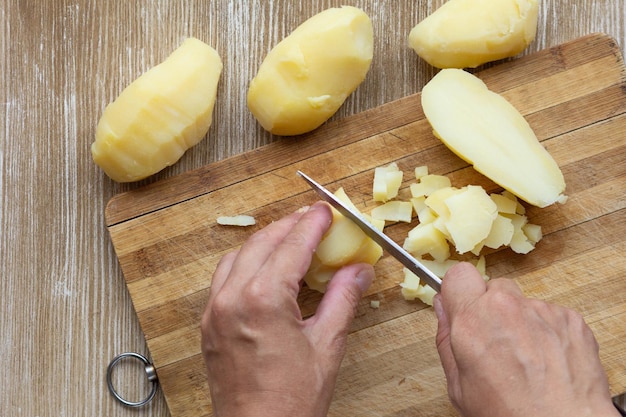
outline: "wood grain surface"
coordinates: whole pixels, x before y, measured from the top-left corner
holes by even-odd
[[[408,196],[413,168],[427,163],[431,172],[449,176],[456,187],[479,183],[490,192],[501,190],[453,154],[433,134],[423,114],[419,93],[330,123],[296,140],[289,138],[114,197],[106,209],[107,225],[173,417],[212,416],[200,345],[199,321],[217,263],[225,252],[237,249],[253,232],[319,198],[295,173],[302,170],[334,190],[342,186],[362,213],[376,206],[372,199],[373,169],[395,161],[406,175],[399,196]],[[626,69],[614,40],[604,35],[592,35],[477,72],[491,89],[502,94],[523,114],[564,172],[569,202],[543,209],[527,208],[528,221],[542,225],[544,238],[536,250],[523,257],[509,250],[487,251],[487,270],[490,275],[515,277],[529,296],[558,301],[581,312],[595,331],[614,394],[626,389],[626,354],[614,340],[626,338],[626,262],[610,263],[605,260],[618,256],[625,243],[626,227],[621,225],[626,209],[626,153]],[[436,325],[432,312],[421,303],[404,301],[398,285],[403,276],[401,264],[385,254],[376,266],[377,279],[361,301],[348,340],[349,348],[339,376],[337,394],[328,415],[340,417],[355,411],[358,416],[388,416],[397,415],[446,416],[454,414],[446,398],[445,384],[432,339]],[[216,223],[217,216],[246,213],[257,218],[257,226],[246,228],[223,227]],[[305,316],[313,314],[320,300],[319,293],[304,288],[300,295],[300,306]],[[391,224],[384,232],[400,243],[416,222]],[[415,391],[399,383],[408,379],[421,383],[426,373],[432,389]],[[370,309],[372,299],[381,302],[380,309]],[[368,362],[365,376],[361,361]],[[598,240],[596,230],[602,230],[603,237]]]
[[[434,71],[405,46],[408,30],[444,0],[402,1],[388,0],[354,1],[314,0],[307,2],[281,0],[255,1],[186,1],[4,0],[0,5],[0,106],[0,296],[0,365],[0,416],[165,416],[170,415],[161,392],[151,404],[137,411],[120,406],[107,392],[104,376],[108,362],[122,351],[149,353],[104,221],[105,205],[113,196],[276,141],[260,129],[245,107],[245,90],[267,51],[308,16],[331,6],[350,3],[361,7],[371,15],[376,36],[375,56],[369,76],[333,118],[340,119],[420,91]],[[188,36],[196,36],[217,48],[225,64],[212,126],[207,139],[185,154],[179,163],[138,184],[119,185],[109,180],[92,162],[89,149],[101,111],[131,81],[164,58]],[[594,32],[605,32],[615,39],[623,53],[626,42],[624,1],[618,0],[542,0],[537,38],[525,53],[537,51]],[[124,365],[114,377],[122,393],[137,398],[143,394],[147,386],[139,369]],[[440,371],[433,367],[417,380],[406,380],[402,389],[431,390],[430,377]],[[367,378],[367,359],[355,357],[345,363],[363,378]],[[610,237],[611,223],[593,231]],[[350,394],[349,384],[338,388],[338,398]],[[570,272],[586,271],[583,265],[574,263]],[[623,349],[623,340],[615,340],[612,349]],[[610,261],[619,263],[623,248]],[[607,322],[607,332],[621,324]],[[374,341],[381,335],[371,334],[366,341]],[[497,272],[508,272],[503,264]]]

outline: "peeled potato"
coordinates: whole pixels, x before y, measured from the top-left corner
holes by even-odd
[[[351,220],[332,208],[333,216],[331,225],[318,245],[309,268],[305,275],[304,280],[308,287],[317,291],[324,292],[328,283],[336,271],[345,265],[364,262],[374,265],[382,255],[382,248],[372,240]],[[354,210],[359,212],[341,187],[334,195]],[[382,225],[371,222],[380,230],[385,225],[383,220]]]
[[[303,134],[318,127],[334,114],[348,97],[364,79],[369,69],[373,54],[373,31],[371,22],[366,13],[356,7],[344,6],[340,8],[330,8],[312,17],[303,23],[271,50],[261,65],[249,88],[247,98],[248,107],[263,128],[274,134],[287,136]]]
[[[424,112],[436,135],[449,148],[459,156],[474,166],[476,170],[515,195],[529,203],[539,207],[545,207],[555,202],[565,202],[565,181],[557,163],[538,140],[534,132],[524,118],[508,101],[498,94],[489,90],[482,80],[467,72],[457,69],[443,69],[423,88],[421,99]]]
[[[433,13],[414,27],[409,34],[409,45],[428,63],[438,68],[459,68],[476,67],[484,63],[514,56],[523,51],[535,39],[538,17],[538,0],[449,0]]]
[[[196,38],[189,38],[162,63],[149,70],[124,89],[117,99],[106,107],[96,129],[96,138],[91,147],[94,162],[102,168],[109,177],[118,182],[130,182],[145,178],[176,162],[186,150],[199,142],[206,134],[212,122],[212,113],[216,97],[217,86],[222,68],[222,63],[217,51]]]

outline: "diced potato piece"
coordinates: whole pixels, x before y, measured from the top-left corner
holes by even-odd
[[[524,232],[523,227],[527,224],[528,220],[525,216],[517,214],[513,214],[515,215],[510,215],[510,217],[514,227],[514,232],[509,245],[514,252],[522,254],[526,254],[534,249],[534,242],[530,241]]]
[[[394,162],[386,166],[375,168],[373,187],[373,200],[379,202],[385,202],[396,197],[402,184],[403,172],[399,170],[398,165]]]
[[[447,259],[443,261],[437,261],[421,259],[419,261],[427,268],[432,272],[439,277],[443,279],[447,271],[453,266],[459,263],[459,260]]]
[[[429,174],[420,178],[419,183],[415,183],[410,185],[411,194],[413,197],[428,196],[440,189],[450,187],[451,185],[450,179],[448,177],[440,175]]]
[[[429,207],[439,216],[445,219],[449,218],[450,214],[449,208],[445,202],[448,198],[457,193],[462,192],[460,189],[453,187],[448,187],[439,189],[434,192],[425,200],[425,204]]]
[[[488,236],[484,241],[484,245],[490,248],[495,249],[509,244],[510,243],[514,233],[514,227],[511,219],[500,214],[494,219],[494,220]]]
[[[374,309],[378,309],[380,306],[380,300],[371,300],[370,303],[370,307]]]
[[[385,220],[381,219],[375,219],[370,216],[371,215],[364,214],[362,213],[363,218],[364,218],[371,223],[370,224],[380,231],[383,231],[385,226]]]
[[[415,168],[414,170],[415,176],[416,179],[419,180],[423,177],[429,174],[428,168],[425,164],[424,166],[420,166]]]
[[[426,197],[424,196],[420,196],[422,197],[412,197],[410,200],[413,206],[414,211],[419,214],[419,212],[426,208],[427,208],[425,201]]]
[[[308,19],[272,49],[264,60],[249,87],[247,98],[248,107],[265,130],[277,135],[299,135],[317,128],[333,115],[364,79],[369,70],[373,54],[373,31],[370,19],[362,10],[349,6],[330,8]]]
[[[409,34],[409,46],[415,50],[417,54],[430,64],[439,68],[458,68],[475,67],[484,63],[514,56],[523,51],[533,40],[536,34],[538,15],[538,0],[449,0],[433,13],[414,27]]]
[[[404,268],[404,282],[400,284],[401,288],[401,293],[404,299],[408,301],[418,299],[428,305],[432,305],[432,300],[437,292],[427,285],[421,285],[418,277],[406,268]]]
[[[418,214],[418,218],[420,223],[430,223],[434,222],[437,218],[436,214],[433,210],[428,207],[424,207]]]
[[[235,216],[221,216],[217,218],[217,223],[221,225],[238,226],[250,226],[256,224],[255,218],[251,216],[247,215],[237,215]]]
[[[411,202],[399,201],[390,201],[374,208],[371,212],[371,216],[376,219],[387,221],[405,222],[410,224],[412,217],[413,207]]]
[[[463,253],[470,251],[487,237],[490,231],[494,220],[497,216],[497,207],[482,187],[469,185],[461,190],[463,191],[446,198],[445,203],[450,212],[450,216],[446,226],[458,253]]]
[[[491,194],[490,196],[496,205],[498,213],[511,214],[515,214],[517,209],[517,200],[513,195],[513,199],[508,198],[500,194]]]
[[[489,90],[479,78],[462,70],[454,69],[441,70],[423,89],[421,98],[424,112],[438,138],[454,152],[473,165],[475,169],[528,203],[541,207],[545,207],[555,202],[564,202],[565,181],[558,165],[537,139],[533,131],[524,118],[512,105],[501,96]]]
[[[540,225],[532,224],[528,223],[523,226],[522,227],[523,232],[532,243],[536,243],[540,241],[542,238],[542,230]]]
[[[95,141],[91,146],[92,159],[112,179],[118,182],[128,182],[137,181],[156,173],[178,161],[185,151],[203,139],[212,123],[212,116],[222,64],[219,54],[208,45],[195,38],[187,38],[165,61],[149,70],[125,88],[116,100],[106,107],[97,125]]]
[[[430,254],[436,261],[445,261],[450,255],[450,251],[448,243],[445,236],[435,227],[433,223],[420,223],[410,231],[403,245],[404,249],[414,256],[419,257],[426,254]]]

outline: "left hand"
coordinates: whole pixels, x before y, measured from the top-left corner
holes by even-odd
[[[202,349],[207,368],[215,416],[262,416],[266,417],[291,416],[326,416],[331,401],[340,364],[344,356],[346,338],[358,302],[374,277],[373,267],[364,263],[344,267],[334,276],[314,316],[303,321],[297,300],[302,279],[309,266],[313,253],[332,221],[330,207],[324,203],[317,203],[308,209],[299,211],[273,223],[255,234],[236,252],[226,255],[220,262],[214,274],[207,307],[202,319]]]

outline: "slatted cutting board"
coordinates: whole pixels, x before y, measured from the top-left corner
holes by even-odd
[[[222,255],[240,245],[253,231],[317,199],[295,172],[301,170],[334,190],[341,185],[364,212],[372,208],[371,189],[374,167],[396,161],[405,172],[402,194],[407,195],[413,167],[426,164],[432,173],[449,175],[454,185],[481,184],[490,192],[499,188],[477,173],[433,138],[417,94],[324,126],[303,138],[281,140],[254,151],[245,153],[113,198],[105,211],[108,228],[172,415],[176,417],[213,415],[200,347],[199,319],[204,307],[213,270]],[[491,89],[502,94],[523,113],[542,142],[560,165],[567,183],[568,203],[542,209],[528,208],[529,221],[542,225],[545,236],[533,253],[519,256],[506,249],[487,254],[488,275],[515,278],[528,295],[564,304],[581,312],[596,333],[613,394],[626,391],[626,195],[626,89],[624,64],[615,41],[598,33],[478,73]],[[431,309],[418,302],[405,302],[400,295],[401,265],[385,254],[377,266],[377,279],[359,306],[329,416],[455,416],[447,398],[444,379],[434,344],[436,321]],[[215,223],[218,215],[253,214],[259,225],[249,228],[222,227]],[[305,289],[299,298],[304,315],[312,315],[321,296]],[[392,225],[385,231],[400,243],[412,225]],[[370,300],[380,300],[380,309],[370,309]]]

